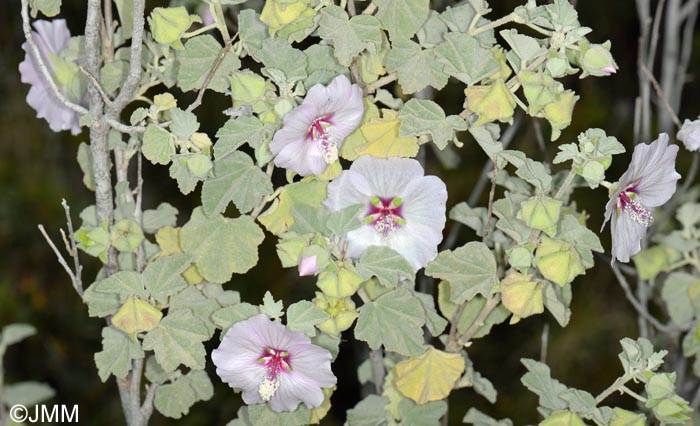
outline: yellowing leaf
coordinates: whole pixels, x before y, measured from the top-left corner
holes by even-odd
[[[370,155],[381,158],[396,157],[413,157],[417,155],[419,147],[417,138],[413,137],[399,137],[399,131],[402,121],[398,117],[398,113],[390,110],[384,110],[383,118],[377,118],[373,119],[361,126],[360,130],[367,141],[365,145],[361,146],[356,152],[360,155]]]
[[[360,127],[351,133],[344,141],[339,150],[339,154],[342,158],[353,161],[359,156],[357,151],[368,143],[363,135]],[[380,117],[379,110],[375,104],[367,98],[365,98],[364,103],[365,109],[362,120],[361,125],[365,124],[371,120]]]
[[[543,237],[536,253],[536,265],[545,278],[563,286],[572,281],[576,276],[584,273],[585,271],[579,257],[571,243],[567,243]]]
[[[466,107],[480,117],[473,125],[476,126],[495,121],[505,122],[511,120],[513,116],[516,104],[515,100],[512,94],[505,85],[503,79],[499,79],[492,84],[484,86],[472,86],[465,89],[466,101]]]
[[[307,5],[308,1],[304,0],[289,4],[286,4],[277,0],[267,0],[260,16],[260,20],[269,26],[271,34],[272,33],[304,16],[313,15],[314,11]]]
[[[278,199],[274,201],[271,207],[258,217],[258,221],[265,226],[268,231],[276,235],[286,232],[295,222],[295,220],[291,213],[292,207],[301,204],[319,208],[326,197],[326,190],[327,182],[313,181],[304,181],[291,184],[284,187],[281,191]]]
[[[140,332],[146,332],[155,328],[159,323],[162,317],[162,312],[143,300],[131,296],[126,301],[112,318],[112,325],[130,335]]]
[[[324,400],[321,405],[314,409],[310,410],[309,417],[309,424],[319,424],[322,419],[326,416],[329,411],[331,407],[331,403],[330,398],[333,393],[336,389],[336,386],[332,386],[331,388],[321,388],[324,396]]]
[[[549,417],[540,423],[540,426],[585,426],[586,424],[582,421],[580,417],[574,413],[569,411],[556,411]]]
[[[502,300],[505,307],[515,315],[514,319],[516,320],[544,312],[543,297],[543,284],[532,281],[530,276],[526,276],[519,273],[513,272],[506,277],[501,283]]]
[[[402,394],[420,404],[424,404],[430,401],[442,400],[447,397],[465,369],[464,360],[461,355],[447,353],[430,347],[428,351],[419,357],[411,358],[396,365],[396,376],[395,385]]]

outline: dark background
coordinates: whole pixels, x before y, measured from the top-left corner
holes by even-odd
[[[87,310],[73,290],[69,280],[36,228],[41,223],[58,242],[58,229],[65,226],[60,200],[64,197],[72,207],[74,221],[83,207],[95,203],[91,193],[82,184],[82,175],[75,159],[79,142],[87,141],[87,134],[73,137],[67,132],[54,134],[24,101],[29,87],[21,83],[17,66],[24,59],[19,2],[4,0],[0,8],[0,327],[13,322],[32,323],[40,334],[8,349],[4,362],[6,383],[28,380],[48,382],[57,392],[54,403],[79,404],[81,424],[123,424],[123,418],[113,377],[105,384],[100,383],[92,355],[101,349],[100,334],[104,321],[88,317]],[[469,389],[454,392],[450,398],[450,424],[458,424],[469,407],[474,406],[498,418],[511,417],[517,425],[537,422],[536,399],[519,381],[525,370],[518,360],[523,357],[539,358],[541,333],[545,324],[550,324],[548,358],[554,376],[565,384],[598,394],[622,373],[617,357],[621,337],[637,337],[636,317],[604,261],[599,259],[595,268],[573,282],[573,314],[569,327],[561,329],[549,314],[532,317],[514,326],[498,325],[489,336],[477,341],[469,352],[477,370],[493,382],[500,395],[494,407]],[[634,99],[638,91],[636,64],[638,22],[633,0],[580,0],[577,6],[581,23],[593,28],[592,42],[612,41],[612,52],[620,67],[616,75],[606,78],[567,78],[564,84],[580,95],[572,123],[557,143],[572,143],[579,132],[591,127],[601,127],[631,148]],[[274,250],[274,239],[269,234],[261,249],[261,263],[246,276],[237,276],[225,288],[239,290],[244,300],[258,304],[267,289],[287,304],[313,295],[314,279],[298,279],[294,270],[282,270]],[[339,382],[332,411],[322,424],[343,424],[344,412],[362,398],[362,390],[355,376],[355,367],[365,355],[365,344],[354,342],[351,334],[346,334],[339,358],[334,366]],[[464,147],[459,152],[463,162],[457,170],[445,171],[431,154],[427,156],[428,173],[440,175],[448,184],[449,207],[467,198],[487,157],[467,135],[463,135]],[[150,424],[223,425],[234,417],[241,399],[219,380],[209,365],[209,374],[216,386],[214,399],[196,404],[184,419],[176,421],[155,413]],[[181,209],[180,223],[186,221],[192,208],[199,203],[198,193],[182,196],[164,168],[146,163],[144,208],[153,208],[164,200]],[[590,229],[599,229],[607,196],[606,190],[577,189],[577,204],[588,212]],[[212,136],[225,119],[214,96],[205,96],[205,104],[197,110],[205,130]],[[85,15],[83,0],[63,0],[62,14],[74,35],[81,33]],[[696,117],[700,112],[700,85],[695,74],[686,88],[680,118]],[[535,128],[529,119],[521,127],[511,147],[537,153]],[[449,111],[458,111],[461,105],[461,87],[452,83],[435,98]],[[503,16],[523,1],[491,0],[492,18]],[[607,175],[613,181],[624,171],[629,154],[618,156]],[[83,281],[90,282],[99,264],[85,255]],[[699,35],[696,27],[694,52],[689,72],[700,70]],[[677,169],[683,174],[688,169],[689,155],[681,148]],[[612,397],[605,402],[635,408],[627,399]],[[547,158],[550,162],[556,153],[556,144],[547,144]],[[475,237],[464,229],[459,236],[461,244]],[[600,237],[605,248],[611,247],[607,229]],[[542,121],[542,130],[548,140],[549,126]],[[148,1],[149,8],[159,3]]]

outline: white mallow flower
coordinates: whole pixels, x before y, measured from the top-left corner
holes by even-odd
[[[641,250],[641,240],[645,236],[647,228],[653,221],[653,208],[661,206],[669,200],[675,192],[677,180],[681,177],[675,170],[675,162],[678,151],[678,146],[668,144],[669,138],[667,134],[660,134],[658,139],[649,144],[636,144],[630,165],[627,170],[620,178],[616,188],[606,206],[604,226],[611,219],[612,253],[613,261],[629,262],[630,258]]]
[[[270,144],[270,150],[276,155],[274,164],[304,176],[322,174],[328,165],[337,161],[339,149],[346,137],[359,126],[364,112],[364,107],[361,88],[343,75],[337,75],[327,87],[320,84],[313,86],[308,92],[301,105],[295,108],[284,117],[284,125],[274,136]]]
[[[683,142],[687,150],[692,151],[697,151],[700,147],[700,118],[693,121],[686,119],[677,134],[677,139]]]
[[[441,240],[446,220],[446,207],[447,193],[445,184],[436,176],[424,176],[424,171],[419,162],[413,159],[401,158],[380,159],[369,156],[360,156],[352,165],[328,185],[328,196],[324,204],[329,210],[336,211],[355,204],[363,204],[367,207],[360,212],[359,217],[364,223],[361,227],[347,233],[346,238],[348,243],[347,256],[358,259],[368,246],[386,246],[395,250],[405,257],[415,270],[422,268],[437,256],[437,247]]]

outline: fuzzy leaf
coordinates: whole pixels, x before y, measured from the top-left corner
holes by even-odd
[[[149,332],[143,339],[143,349],[154,351],[158,362],[165,372],[173,372],[180,364],[193,369],[204,369],[206,352],[202,342],[209,338],[209,334],[203,322],[194,316],[191,310],[183,309],[169,314],[164,318],[157,327]]]
[[[443,71],[444,65],[437,60],[434,49],[422,49],[421,46],[410,40],[398,40],[393,43],[392,47],[387,56],[386,63],[387,71],[392,72],[396,71],[398,74],[398,81],[404,94],[411,94],[419,91],[429,86],[439,90],[443,88],[447,84],[448,76]]]
[[[420,99],[410,99],[401,110],[399,116],[401,120],[400,136],[419,136],[423,134],[430,134],[434,143],[441,149],[444,149],[450,141],[456,139],[455,132],[462,131],[467,129],[467,123],[460,116],[452,115],[447,118],[442,108],[436,103],[430,100]]]
[[[206,280],[216,283],[223,283],[229,280],[233,273],[244,273],[257,264],[258,258],[257,247],[262,243],[264,236],[262,231],[249,216],[242,216],[235,219],[229,219],[219,216],[208,218],[204,215],[201,209],[196,209],[193,213],[191,219],[180,231],[180,243],[184,252],[193,256],[193,261],[199,272]]]
[[[185,45],[185,49],[178,57],[180,65],[177,78],[180,88],[184,91],[196,90],[201,88],[222,51],[222,47],[216,39],[210,35],[201,35],[188,40]],[[209,84],[207,88],[223,94],[229,87],[228,76],[236,69],[240,68],[240,61],[236,55],[229,51],[225,55]]]
[[[347,13],[341,8],[337,6],[330,6],[322,9],[318,32],[321,37],[332,41],[334,48],[334,54],[340,64],[347,67],[358,54],[369,46],[380,46],[382,42],[382,34],[380,28],[380,22],[375,16],[361,15],[355,16],[349,19]]]
[[[371,349],[376,349],[383,345],[386,350],[408,356],[420,354],[423,350],[423,338],[421,328],[425,322],[421,304],[408,290],[399,288],[383,295],[373,301],[368,302],[360,308],[360,316],[354,330],[356,338],[367,342]],[[392,327],[386,327],[386,324],[392,324]]]
[[[369,280],[372,276],[376,276],[381,284],[387,287],[396,287],[402,279],[415,280],[415,274],[412,267],[404,257],[393,249],[382,246],[370,246],[362,254],[356,266],[358,271],[364,280]]]
[[[403,39],[411,39],[422,26],[428,17],[429,11],[429,0],[375,0],[378,8],[377,16],[381,22],[383,28],[388,31],[392,42]]]
[[[361,126],[360,130],[367,143],[357,149],[357,154],[362,155],[370,155],[381,158],[398,157],[414,157],[418,152],[418,140],[414,137],[408,137],[400,136],[400,129],[402,121],[396,112],[389,110],[385,110],[382,118],[375,118],[370,120]]]
[[[472,85],[497,72],[500,70],[500,66],[489,50],[482,47],[477,39],[469,35],[462,33],[447,33],[445,36],[445,41],[437,46],[435,50],[438,60],[445,65],[444,71],[448,74],[460,80],[467,85]]]
[[[214,165],[214,177],[204,182],[202,189],[202,206],[206,215],[210,217],[224,212],[229,203],[233,201],[240,213],[246,213],[252,210],[263,198],[273,192],[272,184],[269,177],[255,165],[249,156],[242,152],[235,152],[221,159],[217,159]]]
[[[451,287],[451,301],[458,304],[471,299],[478,294],[489,296],[492,290],[499,282],[498,278],[496,261],[493,254],[487,246],[480,242],[471,242],[453,251],[442,251],[437,258],[427,265],[425,271],[426,275],[448,281]]]
[[[112,327],[105,327],[102,331],[102,351],[96,353],[94,357],[100,378],[104,383],[109,377],[112,374],[119,378],[125,378],[132,366],[131,359],[140,359],[144,357],[144,353],[139,344],[131,339],[124,333]]]
[[[441,400],[447,397],[464,371],[465,366],[463,357],[459,354],[450,354],[431,347],[423,355],[400,362],[396,366],[396,376],[395,385],[401,393],[419,404],[424,404],[428,402]]]

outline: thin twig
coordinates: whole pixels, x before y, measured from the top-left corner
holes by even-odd
[[[39,224],[38,227],[39,230],[44,237],[47,242],[56,256],[59,263],[70,277],[72,284],[78,294],[82,299],[82,290],[79,286],[75,275],[68,265],[65,259],[51,239],[48,235],[43,225]]]
[[[225,58],[227,53],[231,50],[232,45],[236,38],[238,34],[237,32],[232,39],[228,41],[221,50],[212,68],[209,72],[203,84],[198,93],[197,97],[193,103],[188,106],[187,111],[190,112],[197,108],[200,104],[201,105],[204,93],[207,89],[219,67]]]
[[[698,386],[691,403],[690,405],[693,410],[693,411],[697,411],[700,406],[700,386]]]
[[[648,312],[648,309],[640,303],[634,295],[625,276],[622,273],[616,264],[611,264],[610,266],[614,273],[619,284],[622,288],[628,301],[630,302],[640,316],[644,318],[652,324],[656,329],[665,334],[669,334],[677,330],[677,328],[670,325],[666,325],[662,323]]]
[[[475,206],[483,192],[489,179],[489,174],[493,168],[493,162],[489,159],[483,167],[480,175],[467,200],[467,204],[471,207]],[[507,148],[513,140],[516,133],[523,121],[523,113],[519,112],[514,115],[513,124],[507,128],[500,139],[503,149]],[[454,221],[449,232],[442,245],[441,250],[447,250],[454,248],[462,228],[464,224]]]
[[[352,17],[356,15],[356,8],[354,0],[348,0],[347,7],[349,16]]]
[[[365,95],[372,93],[378,89],[388,84],[397,80],[399,75],[395,72],[393,72],[383,77],[368,85],[362,90]]]
[[[688,0],[681,8],[679,13],[680,19],[680,21],[687,19],[689,15],[695,11],[697,11],[698,7],[700,4],[700,0]]]
[[[662,103],[671,117],[675,125],[680,129],[682,125],[680,120],[671,106],[668,100],[664,94],[657,80],[645,65],[641,65],[641,69],[647,77],[651,83],[659,99]]]
[[[144,401],[140,409],[142,417],[148,419],[151,415],[154,407],[153,403],[155,396],[156,391],[159,386],[157,383],[151,383],[148,387]]]
[[[82,271],[82,266],[79,260],[79,254],[70,212],[70,208],[66,200],[62,199],[61,205],[63,206],[67,222],[68,233],[70,245],[69,253],[73,257],[74,265],[74,277],[76,280],[79,293],[82,297],[83,290],[82,277],[81,279]]]
[[[133,21],[130,54],[129,70],[126,78],[119,93],[110,106],[112,118],[118,118],[122,110],[132,99],[141,80],[142,70],[142,56],[143,38],[145,23],[144,13],[145,5],[145,0],[133,0]]]
[[[546,363],[547,357],[548,348],[549,332],[550,328],[549,323],[545,322],[543,328],[541,336],[540,358],[540,362]]]
[[[491,187],[489,195],[486,221],[484,227],[482,241],[484,243],[490,234],[492,217],[494,199],[496,187],[496,181],[499,170],[496,164],[495,155],[493,161],[494,165],[493,173],[491,180]]]
[[[79,69],[88,80],[99,92],[105,104],[110,105],[112,101],[107,94],[97,79],[89,72],[82,66],[79,66]]]
[[[374,13],[377,9],[376,3],[372,2],[363,10],[362,15],[370,15]]]
[[[483,326],[486,319],[490,314],[498,305],[500,302],[501,298],[500,294],[496,294],[487,300],[487,302],[482,309],[474,322],[470,327],[458,340],[458,344],[459,348],[463,347],[466,343],[470,341],[473,337],[481,328]]]

